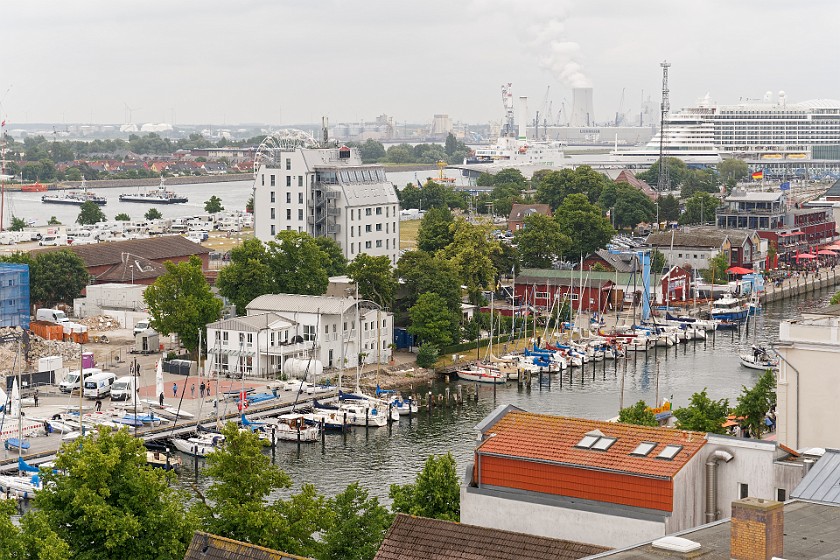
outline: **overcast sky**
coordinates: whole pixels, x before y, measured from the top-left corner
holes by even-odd
[[[12,128],[15,122],[126,122],[130,107],[133,122],[217,123],[258,123],[279,124],[316,122],[326,114],[332,123],[370,121],[384,112],[400,122],[429,123],[435,113],[447,113],[455,122],[484,123],[502,119],[500,84],[511,81],[515,96],[528,95],[531,112],[543,105],[548,85],[555,113],[564,100],[569,108],[573,84],[592,84],[596,119],[613,119],[624,92],[624,110],[638,114],[642,89],[658,105],[662,59],[672,62],[670,85],[673,109],[691,104],[708,92],[714,100],[728,103],[785,89],[789,101],[840,97],[836,29],[840,8],[839,0],[811,0],[802,3],[777,0],[355,0],[166,0],[123,1],[105,0],[3,0],[0,93],[2,115]]]

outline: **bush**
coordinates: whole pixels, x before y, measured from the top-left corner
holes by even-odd
[[[416,360],[418,367],[429,368],[434,367],[439,355],[438,347],[427,343],[420,346]]]

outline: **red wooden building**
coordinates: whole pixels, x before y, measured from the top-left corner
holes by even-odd
[[[611,280],[590,278],[586,274],[582,279],[579,271],[557,271],[557,274],[551,277],[523,275],[515,277],[514,292],[517,301],[524,302],[528,305],[547,310],[555,304],[569,303],[575,309],[592,312],[596,311],[601,312],[608,308],[615,285]]]
[[[661,278],[661,296],[660,301],[666,302],[673,301],[684,301],[690,296],[691,282],[691,272],[684,269],[678,266],[674,266]]]

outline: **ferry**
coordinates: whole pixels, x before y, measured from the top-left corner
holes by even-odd
[[[741,321],[747,318],[751,309],[744,301],[730,294],[726,294],[712,303],[711,317],[715,320],[736,321]]]
[[[46,194],[41,197],[42,203],[64,204],[77,205],[79,206],[87,202],[92,202],[98,205],[104,205],[108,202],[105,197],[96,195],[86,191],[68,191],[63,193],[53,194]]]
[[[159,185],[157,189],[151,192],[140,192],[133,194],[121,194],[119,197],[120,202],[135,202],[151,204],[169,204],[184,203],[188,202],[187,196],[177,195],[175,192],[166,190],[163,177],[161,177]]]

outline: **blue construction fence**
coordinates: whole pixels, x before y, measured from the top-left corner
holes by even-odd
[[[0,263],[0,327],[20,327],[24,329],[29,329],[30,323],[30,273],[28,265],[22,264]]]

